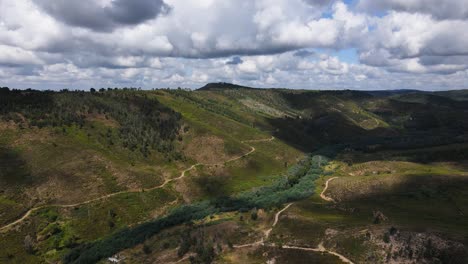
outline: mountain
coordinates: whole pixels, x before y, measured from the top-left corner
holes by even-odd
[[[281,263],[387,263],[466,263],[468,259],[468,223],[465,218],[468,213],[468,105],[462,102],[463,92],[390,91],[386,92],[259,89],[224,83],[211,83],[195,91],[181,89],[145,91],[133,89],[103,89],[91,92],[75,91],[47,91],[0,89],[0,255],[0,263],[104,263],[111,260],[126,263],[262,263],[267,261]]]

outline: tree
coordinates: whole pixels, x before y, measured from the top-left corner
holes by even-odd
[[[96,89],[92,88],[90,88],[90,92],[93,93],[97,92],[96,91]]]

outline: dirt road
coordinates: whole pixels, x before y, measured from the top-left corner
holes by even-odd
[[[192,165],[188,168],[182,171],[181,172],[179,177],[174,178],[170,179],[166,179],[163,184],[153,187],[149,188],[137,189],[132,189],[113,193],[78,203],[62,205],[57,204],[47,205],[32,208],[25,213],[22,217],[4,226],[0,227],[0,233],[6,232],[12,227],[22,222],[26,219],[34,212],[41,209],[49,207],[68,208],[75,207],[103,200],[122,194],[135,193],[146,191],[151,191],[157,189],[164,188],[168,184],[174,181],[180,180],[185,177],[186,173],[194,169],[199,166],[208,166],[223,165],[240,159],[250,155],[256,151],[255,147],[248,145],[252,149],[244,154],[230,159],[223,162],[211,164],[199,163]],[[245,144],[252,142],[267,142],[276,139],[272,136],[271,138],[263,139],[248,140],[240,141]]]

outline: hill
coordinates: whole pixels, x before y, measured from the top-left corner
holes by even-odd
[[[254,88],[238,85],[230,83],[220,82],[218,83],[209,83],[202,87],[196,90],[204,91],[202,90],[208,90],[227,89],[254,89]]]
[[[284,263],[300,263],[304,258],[321,263],[386,263],[390,260],[399,263],[464,263],[468,259],[467,238],[468,156],[468,105],[455,98],[464,92],[444,92],[392,91],[388,92],[291,90],[285,89],[258,89],[223,83],[207,85],[195,91],[169,90],[142,91],[130,89],[110,89],[91,92],[67,91],[62,92],[0,89],[0,238],[4,245],[0,249],[0,262],[11,263],[61,262],[66,263],[95,263],[111,256],[132,263],[152,262],[207,263],[257,263],[275,260]]]

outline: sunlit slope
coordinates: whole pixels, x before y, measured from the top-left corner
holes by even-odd
[[[4,260],[12,258],[17,262],[57,261],[71,248],[79,244],[98,239],[124,227],[143,222],[163,214],[173,207],[185,202],[236,193],[272,182],[303,154],[272,136],[271,132],[247,124],[238,118],[202,108],[170,92],[116,91],[111,90],[92,94],[88,93],[70,92],[41,94],[37,92],[17,92],[3,102],[1,128],[1,178],[2,190],[0,202],[2,226],[19,221],[0,235],[3,241],[9,241],[1,250],[0,258]],[[162,135],[154,125],[173,129],[166,138],[156,142],[148,140]],[[34,246],[31,252],[24,248],[24,240],[32,239]],[[184,178],[180,178],[181,172],[195,164],[200,164],[183,174]],[[37,93],[42,100],[33,99]],[[143,120],[154,114],[150,120]]]

